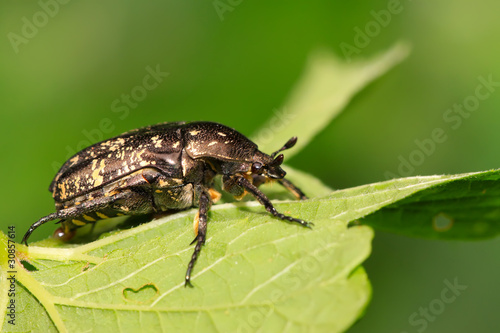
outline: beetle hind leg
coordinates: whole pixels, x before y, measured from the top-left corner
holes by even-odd
[[[98,211],[108,206],[114,202],[129,195],[129,192],[125,191],[126,192],[120,192],[108,197],[101,197],[91,201],[86,201],[79,205],[59,210],[56,212],[42,218],[30,226],[30,227],[22,239],[22,243],[27,244],[27,240],[35,229],[48,222],[56,219],[67,220],[71,220],[87,213]],[[66,233],[72,231],[64,226],[57,230],[63,233]],[[65,235],[60,233],[61,239],[65,239]]]
[[[53,220],[59,219],[58,214],[60,212],[55,212],[57,213],[53,213],[41,218],[41,219],[31,225],[27,232],[25,234],[21,242],[22,243],[24,243],[27,247],[27,241],[28,239],[35,229],[44,224]]]

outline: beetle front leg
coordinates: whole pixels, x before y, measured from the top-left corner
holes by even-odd
[[[306,195],[297,187],[291,182],[284,178],[276,180],[290,192],[298,199],[300,200],[304,200],[308,199]],[[253,180],[252,183],[257,187],[267,182],[268,178],[264,176],[260,175],[252,175]]]
[[[283,178],[284,179],[279,179],[278,182],[288,190],[295,196],[299,199],[301,200],[305,200],[308,199],[306,195],[297,187],[291,182]]]
[[[204,189],[201,189],[199,201],[198,224],[198,230],[197,235],[191,244],[196,243],[195,248],[188,266],[185,277],[185,286],[192,286],[190,281],[191,277],[191,273],[195,263],[198,257],[202,247],[205,242],[207,229],[207,214],[211,204],[210,194]]]
[[[283,214],[277,211],[267,196],[262,192],[258,188],[243,177],[239,176],[241,177],[236,177],[236,183],[250,193],[263,205],[264,205],[267,211],[277,217],[283,220],[287,220],[292,222],[296,222],[306,227],[310,228],[314,224],[310,222],[288,216]]]

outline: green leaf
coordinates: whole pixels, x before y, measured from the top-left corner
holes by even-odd
[[[488,237],[498,234],[498,226],[494,217],[498,212],[500,170],[458,175],[418,177],[394,180],[333,192],[325,196],[305,201],[277,202],[276,209],[315,222],[312,230],[271,218],[257,202],[231,203],[214,206],[210,214],[209,231],[207,242],[196,265],[193,278],[194,288],[183,288],[183,276],[193,248],[188,245],[193,236],[190,225],[196,211],[191,210],[152,221],[132,229],[105,234],[97,241],[78,246],[65,244],[65,248],[54,248],[18,245],[18,260],[29,260],[35,271],[29,272],[17,266],[17,324],[14,328],[7,323],[8,317],[3,318],[3,331],[61,332],[100,331],[202,331],[206,332],[247,331],[288,331],[309,330],[321,332],[340,332],[348,328],[362,313],[370,298],[370,287],[364,270],[359,266],[370,253],[371,229],[365,226],[346,227],[352,221],[367,221],[378,214],[385,214],[384,225],[433,232],[432,225],[436,212],[449,215],[456,220],[451,229],[439,231],[443,234],[453,233],[455,226],[464,232],[466,223],[470,223],[471,237]],[[6,288],[7,254],[6,237],[1,234],[1,289]],[[416,210],[421,221],[415,228],[406,222],[407,213]],[[307,185],[308,180],[296,172],[292,180]],[[8,300],[4,292],[0,297],[1,307],[6,306]],[[309,191],[321,186],[310,183]],[[483,224],[481,228],[473,227],[478,220]]]
[[[257,143],[261,151],[270,152],[280,148],[285,142],[293,136],[300,136],[295,147],[286,153],[287,159],[295,155],[304,147],[343,110],[354,96],[367,85],[385,73],[408,56],[410,48],[406,43],[398,43],[386,52],[367,60],[357,60],[347,64],[332,54],[323,50],[312,54],[304,72],[285,103],[280,109],[276,111],[266,124],[252,136],[252,140]]]
[[[76,332],[83,328],[94,331],[169,331],[197,330],[205,332],[252,331],[259,327],[272,331],[280,331],[284,328],[295,329],[314,327],[335,332],[344,330],[358,317],[369,299],[369,286],[365,271],[357,266],[369,255],[372,232],[367,226],[347,230],[345,222],[329,220],[325,213],[319,214],[317,203],[310,207],[295,202],[278,204],[280,210],[313,218],[318,228],[311,230],[270,218],[264,210],[253,202],[240,205],[226,204],[214,207],[210,215],[209,237],[194,271],[193,281],[195,288],[183,288],[183,276],[193,248],[188,245],[193,236],[191,225],[195,209],[148,223],[133,229],[112,233],[97,241],[82,246],[56,249],[19,245],[19,249],[37,270],[29,273],[19,268],[18,302],[20,308],[32,308],[38,310],[19,313],[17,329],[37,331],[53,320],[52,330]]]
[[[376,212],[362,219],[360,223],[372,226],[377,229],[414,237],[438,239],[474,240],[494,237],[500,235],[500,174],[498,170],[481,172],[452,176],[436,176],[404,178],[410,187],[416,181],[430,180],[435,179],[439,184],[446,179],[455,181],[439,186],[435,186],[427,190],[417,192],[402,200],[393,203]],[[404,180],[392,180],[381,184],[388,187],[400,186]]]

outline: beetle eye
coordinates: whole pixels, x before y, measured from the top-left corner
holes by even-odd
[[[262,163],[258,162],[254,162],[256,163],[253,163],[251,169],[252,173],[260,174],[262,169]]]

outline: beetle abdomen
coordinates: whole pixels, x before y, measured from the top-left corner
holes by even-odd
[[[94,223],[100,220],[126,215],[125,214],[113,209],[103,209],[101,210],[92,212],[88,212],[77,217],[70,219],[62,221],[63,224],[72,224],[76,227],[69,229],[73,229],[78,227],[83,226],[89,223]]]

